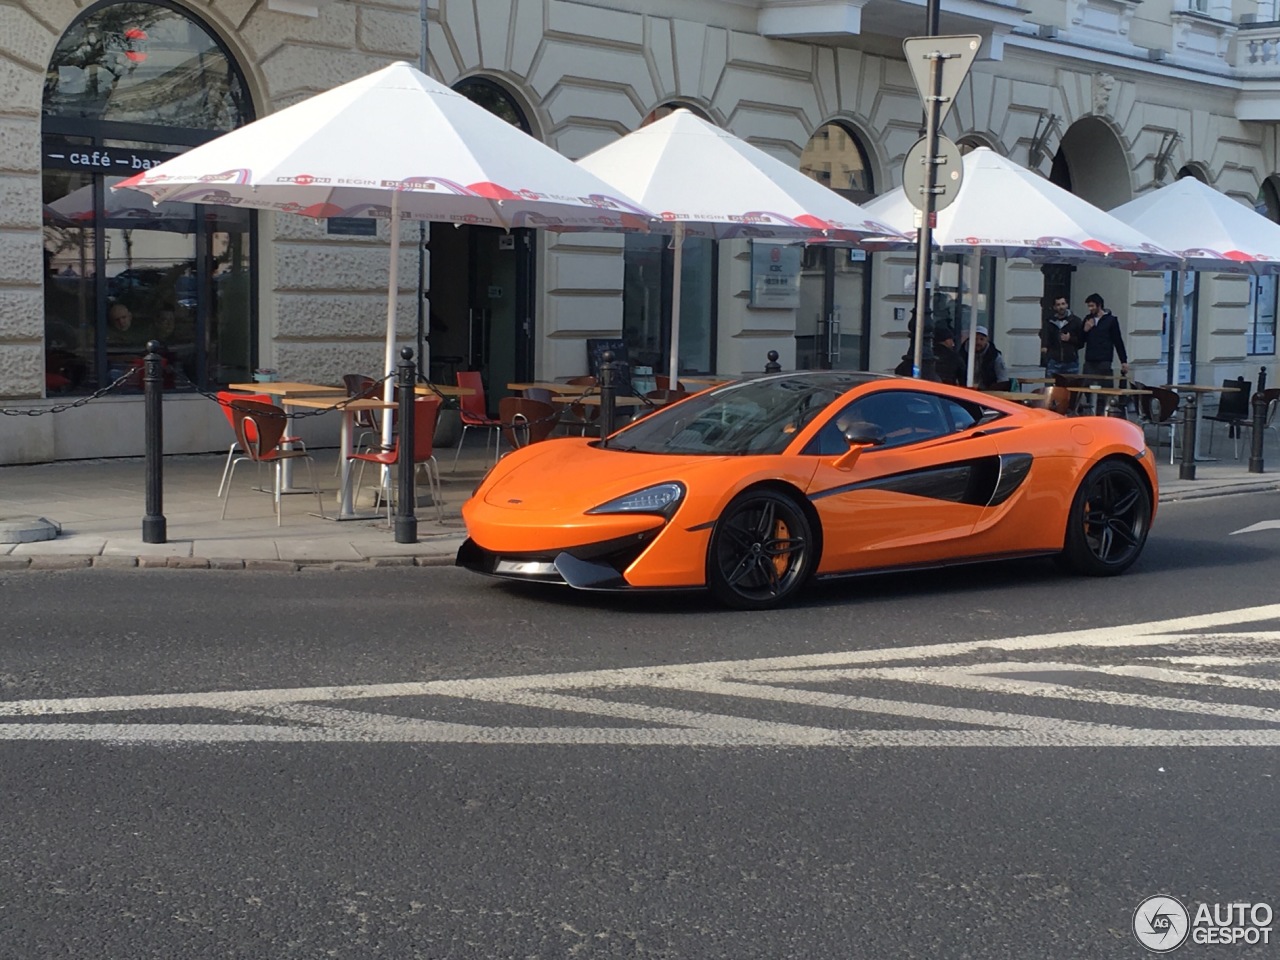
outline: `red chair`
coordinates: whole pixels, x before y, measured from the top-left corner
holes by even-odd
[[[439,522],[443,523],[442,496],[437,463],[433,454],[434,437],[442,401],[440,397],[426,396],[415,399],[414,412],[413,463],[425,465],[432,498]],[[360,476],[356,482],[355,494],[358,495],[362,482],[364,464],[371,463],[383,468],[389,468],[399,463],[400,439],[397,435],[393,449],[385,452],[370,451],[353,453],[348,460],[360,461],[361,467]],[[387,503],[387,520],[391,524],[392,495],[395,485],[390,469],[381,469],[380,495]]]
[[[475,428],[488,430],[493,439],[495,464],[498,457],[498,446],[502,424],[500,420],[492,418],[488,415],[481,375],[478,371],[465,371],[456,373],[457,385],[474,391],[471,396],[462,396],[459,403],[462,426],[462,433],[456,449],[453,472],[456,472],[459,457],[468,429]],[[486,458],[488,451],[488,437],[486,437]]]
[[[273,399],[267,394],[249,394],[230,391],[219,391],[215,396],[234,433],[236,426],[235,416],[233,405],[240,401],[248,400],[253,402],[271,404]],[[235,452],[241,447],[234,439],[230,445],[217,495],[222,498],[232,469]],[[287,444],[305,451],[305,445],[301,439],[295,436],[286,435],[281,438],[281,444]]]
[[[575,401],[569,408],[573,419],[568,421],[563,421],[567,427],[581,427],[581,435],[585,436],[589,427],[593,428],[599,420],[601,408],[597,405],[590,405]],[[587,387],[581,396],[588,396],[595,392],[598,382],[595,376],[587,375],[572,378],[567,380],[567,384]]]
[[[325,517],[321,492],[315,481],[312,458],[305,450],[280,448],[288,421],[283,409],[271,403],[237,399],[232,407],[237,442],[245,455],[232,460],[220,519],[225,519],[236,465],[247,460],[257,463],[270,463],[274,465],[274,506],[278,527],[281,523],[282,464],[288,459],[306,459],[310,482],[316,494],[320,516]]]

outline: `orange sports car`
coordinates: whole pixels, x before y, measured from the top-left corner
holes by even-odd
[[[566,438],[531,444],[506,456],[490,471],[462,510],[469,537],[458,551],[457,565],[494,576],[595,590],[706,588],[729,606],[751,609],[773,607],[793,597],[808,580],[1010,557],[1051,556],[1081,575],[1113,575],[1128,569],[1142,551],[1157,504],[1157,475],[1141,429],[1121,418],[1064,416],[957,387],[867,373],[823,371],[766,376],[712,388],[633,422],[606,439]]]

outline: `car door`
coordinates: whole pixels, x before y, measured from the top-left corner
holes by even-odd
[[[824,545],[818,574],[935,562],[967,554],[964,539],[970,535],[994,493],[1000,477],[1000,459],[985,418],[991,414],[978,404],[961,403],[939,394],[909,389],[885,389],[862,395],[834,414],[803,451],[818,457],[818,465],[807,493],[822,522]],[[843,434],[848,423],[869,422],[884,432],[884,445],[865,448],[850,468],[836,465],[849,448]]]

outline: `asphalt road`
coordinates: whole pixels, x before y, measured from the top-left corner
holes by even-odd
[[[0,958],[726,958],[1118,958],[1147,956],[1132,934],[1133,911],[1146,896],[1169,893],[1187,904],[1265,901],[1280,910],[1277,746],[1280,742],[1280,617],[1274,573],[1280,554],[1280,494],[1164,504],[1145,557],[1127,576],[1107,581],[1066,578],[1048,563],[1009,563],[843,582],[811,590],[795,608],[764,614],[726,613],[701,596],[626,598],[521,590],[444,568],[266,574],[168,570],[29,572],[0,578]],[[1177,957],[1273,957],[1280,947],[1186,943]],[[1278,526],[1230,535],[1272,519]]]

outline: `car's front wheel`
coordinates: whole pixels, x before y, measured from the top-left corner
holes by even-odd
[[[1085,575],[1104,576],[1119,574],[1135,562],[1143,548],[1149,529],[1152,512],[1151,498],[1143,478],[1132,464],[1119,460],[1109,460],[1096,465],[1087,473],[1076,493],[1070,511],[1064,550],[1060,558],[1069,569]]]
[[[757,490],[743,493],[730,502],[716,523],[712,533],[707,560],[707,583],[714,596],[727,605],[741,609],[764,609],[784,603],[804,584],[815,561],[815,541],[810,523],[802,508],[790,497],[774,490]]]

